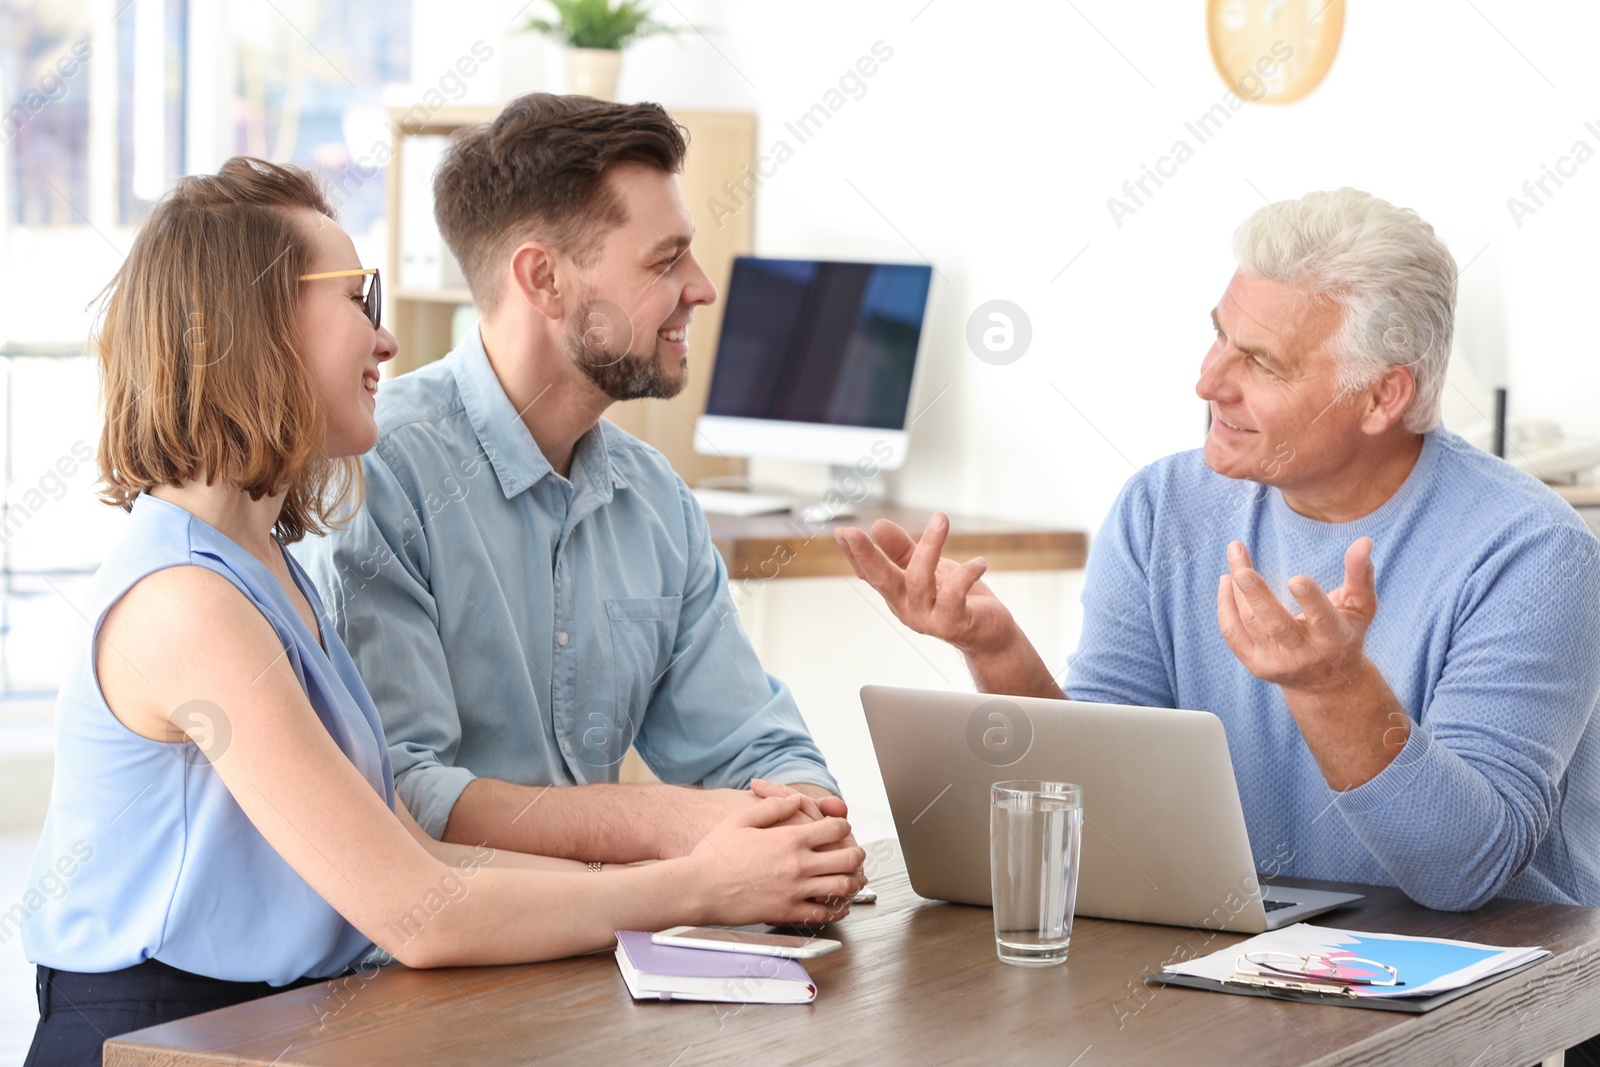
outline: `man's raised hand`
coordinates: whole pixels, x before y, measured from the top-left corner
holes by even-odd
[[[1345,583],[1327,595],[1310,578],[1300,574],[1289,581],[1289,589],[1302,610],[1295,615],[1279,601],[1253,567],[1249,551],[1239,541],[1229,545],[1229,572],[1219,580],[1217,607],[1222,636],[1239,660],[1257,677],[1292,691],[1325,692],[1350,686],[1365,667],[1364,637],[1377,609],[1375,571],[1371,561],[1372,541],[1364,536],[1352,544],[1345,554]]]
[[[968,655],[981,655],[1006,648],[1020,635],[1012,615],[980,579],[988,567],[982,556],[959,564],[940,555],[950,530],[947,516],[935,512],[920,539],[914,542],[906,531],[887,519],[874,522],[871,533],[852,527],[838,528],[833,534],[857,576],[877,590],[897,619],[915,631],[944,640]]]

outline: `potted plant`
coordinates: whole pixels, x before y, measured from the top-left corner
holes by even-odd
[[[608,100],[615,99],[622,49],[634,41],[649,36],[682,32],[682,28],[661,23],[649,18],[649,4],[644,0],[546,0],[556,13],[556,19],[529,18],[522,28],[554,38],[566,45],[570,92]]]

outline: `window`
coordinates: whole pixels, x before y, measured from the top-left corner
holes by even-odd
[[[410,10],[382,0],[235,0],[226,5],[228,23],[218,31],[227,43],[216,76],[233,87],[227,147],[199,169],[209,169],[231,154],[248,154],[305,167],[320,177],[343,227],[351,234],[364,264],[379,265],[384,245],[385,174],[356,167],[377,142],[389,143],[381,87],[410,79]]]
[[[247,153],[306,167],[321,177],[364,262],[383,261],[385,176],[354,168],[387,133],[381,93],[386,83],[409,79],[410,6],[358,0],[0,0],[0,150],[0,284],[7,295],[0,336],[0,701],[52,698],[67,655],[88,624],[82,616],[91,574],[119,533],[123,514],[96,501],[93,454],[98,438],[95,371],[85,351],[96,296],[121,264],[139,223],[179,174],[211,171],[231,154]]]

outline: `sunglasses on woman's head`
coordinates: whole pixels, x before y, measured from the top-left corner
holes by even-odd
[[[364,312],[374,328],[379,328],[381,323],[381,282],[378,268],[361,268],[301,275],[298,280],[303,281],[371,275],[371,280],[368,284],[364,298]]]

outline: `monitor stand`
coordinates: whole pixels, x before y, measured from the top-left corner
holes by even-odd
[[[801,517],[808,523],[815,525],[855,518],[861,506],[871,507],[882,503],[886,498],[885,471],[878,469],[869,477],[858,466],[830,465],[829,489],[821,498],[808,502],[799,509]]]

